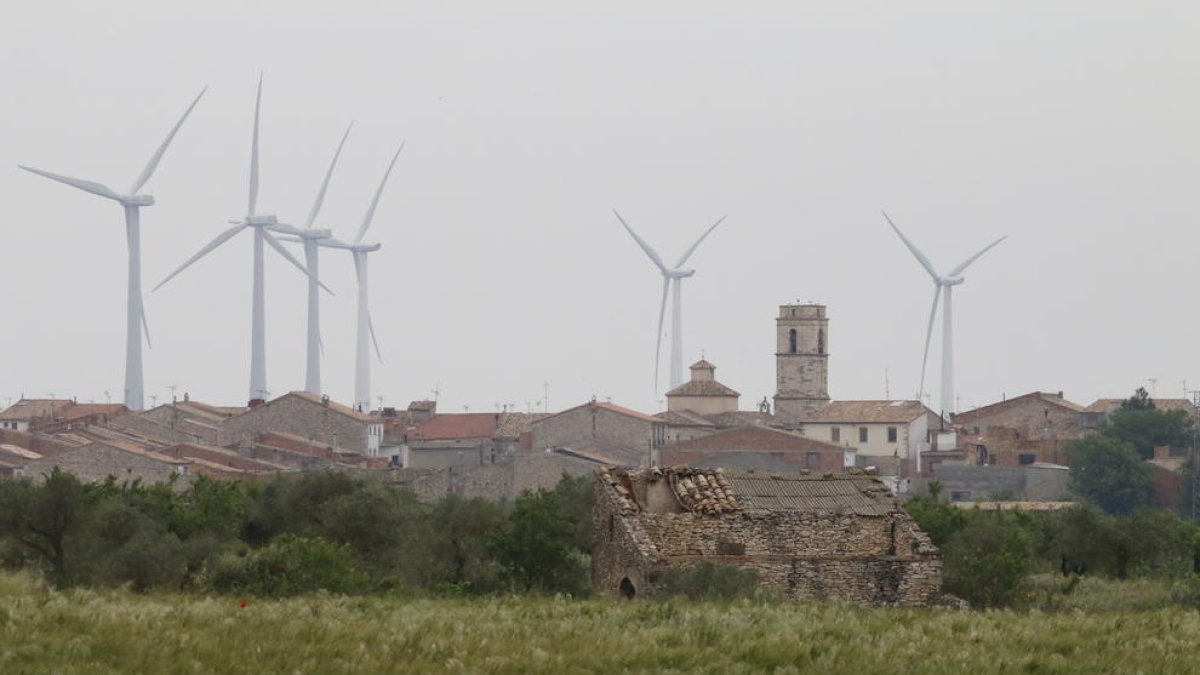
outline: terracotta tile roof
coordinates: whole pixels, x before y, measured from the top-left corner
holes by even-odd
[[[73,404],[58,413],[58,419],[63,420],[75,419],[91,415],[118,415],[128,412],[128,408],[122,404]]]
[[[688,367],[691,369],[703,368],[710,369],[715,369],[715,365],[711,363],[704,359],[702,359]]]
[[[373,416],[367,413],[360,412],[349,406],[327,399],[325,399],[321,396],[305,391],[292,391],[279,398],[294,397],[326,407],[330,410],[353,418],[362,422],[380,421],[379,418]],[[273,402],[269,402],[264,405],[269,405]]]
[[[689,426],[712,427],[716,425],[704,417],[689,410],[679,410],[677,411],[664,411],[656,414],[655,416],[670,425],[675,426]]]
[[[1050,405],[1073,412],[1080,412],[1086,409],[1082,406],[1061,397],[1056,393],[1040,392],[1032,392],[1026,394],[958,413],[953,416],[954,421],[967,420],[986,415],[1001,410],[1033,401],[1043,404]]]
[[[436,402],[429,400],[418,400],[410,402],[407,408],[408,411],[431,411],[436,410]]]
[[[562,415],[581,409],[592,407],[627,416],[644,421],[654,423],[662,423],[661,419],[621,406],[615,404],[593,400],[589,402],[558,412],[535,421],[535,424],[545,419]]]
[[[43,456],[36,452],[22,448],[18,446],[10,444],[0,444],[0,456],[6,455],[27,460],[39,459]]]
[[[641,509],[633,483],[651,478],[657,480],[666,477],[679,503],[685,510],[715,516],[740,510],[750,511],[850,513],[863,516],[883,516],[903,509],[888,488],[876,478],[864,475],[844,474],[807,475],[799,473],[768,473],[748,471],[726,471],[721,469],[673,468],[632,470],[624,469],[600,470],[598,479],[616,493],[621,501],[623,514],[637,514]]]
[[[774,419],[772,414],[755,411],[733,411],[729,412],[706,415],[705,418],[719,428],[723,428],[754,425],[769,425]]]
[[[801,422],[842,423],[890,423],[907,424],[925,414],[936,415],[936,413],[918,401],[910,400],[889,401],[885,400],[862,400],[860,401],[832,401],[815,414],[803,418]]]
[[[49,417],[54,413],[75,404],[71,399],[22,399],[0,413],[0,420],[8,420],[27,421],[34,418]]]
[[[446,440],[472,438],[491,438],[499,427],[499,413],[447,413],[445,414],[436,414],[428,420],[417,424],[413,430],[408,433],[409,439],[434,440]]]
[[[691,380],[665,393],[667,397],[680,396],[712,396],[735,397],[740,396],[739,392],[715,380]]]
[[[1165,411],[1178,410],[1183,410],[1192,415],[1196,412],[1195,407],[1189,399],[1152,399],[1156,409]],[[1087,412],[1109,413],[1116,412],[1127,399],[1108,398],[1110,399],[1099,399],[1084,409]]]
[[[841,447],[781,430],[756,426],[744,426],[724,430],[708,435],[670,445],[663,450],[722,451],[751,451],[796,452],[825,451],[841,453],[845,451]]]

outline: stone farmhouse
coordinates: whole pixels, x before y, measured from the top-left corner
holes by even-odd
[[[628,598],[653,596],[669,570],[699,560],[754,570],[763,582],[795,600],[834,598],[862,605],[922,606],[941,599],[941,554],[881,482],[868,475],[737,472],[717,469],[601,469],[594,487],[592,573],[593,588],[600,594]]]
[[[593,401],[533,421],[530,425],[530,452],[553,452],[561,449],[569,451],[575,455],[612,465],[646,466],[657,463],[657,452],[665,445],[666,423],[661,419],[610,403]]]
[[[256,435],[266,432],[279,432],[289,434],[335,448],[346,448],[367,457],[381,457],[382,451],[383,423],[381,419],[332,401],[328,398],[302,391],[294,391],[277,398],[254,406],[242,413],[223,420],[220,424],[220,445],[229,445],[254,442]]]
[[[50,473],[55,467],[76,475],[81,481],[88,482],[102,481],[111,476],[122,482],[140,481],[146,483],[166,482],[174,478],[180,489],[190,482],[192,475],[187,461],[148,450],[132,444],[118,441],[96,441],[50,457],[45,457],[31,461],[24,466],[24,476],[39,476]]]

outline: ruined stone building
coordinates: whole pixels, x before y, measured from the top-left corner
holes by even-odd
[[[778,474],[699,469],[610,469],[597,473],[593,514],[592,582],[596,593],[618,597],[652,596],[668,570],[698,560],[752,569],[763,581],[796,600],[835,598],[859,604],[918,606],[936,602],[941,596],[941,555],[883,484],[872,476],[837,474]]]

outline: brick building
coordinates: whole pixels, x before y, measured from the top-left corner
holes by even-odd
[[[661,419],[613,404],[593,401],[533,421],[530,425],[530,451],[535,452],[551,451],[561,448],[584,452],[591,456],[599,457],[613,465],[648,465],[665,442],[666,424]]]
[[[736,472],[700,469],[617,469],[598,472],[594,493],[592,571],[593,590],[602,595],[633,597],[653,595],[665,571],[700,559],[756,571],[763,583],[779,588],[787,597],[799,600],[833,598],[858,604],[919,606],[937,602],[941,595],[941,560],[939,552],[882,483],[864,475],[818,476]]]
[[[1034,392],[952,415],[952,423],[971,436],[981,434],[990,426],[1004,427],[1016,431],[1024,437],[1048,438],[1053,437],[1068,439],[1083,436],[1083,407],[1064,398],[1063,392]]]
[[[220,424],[220,445],[227,445],[254,443],[256,435],[266,432],[283,432],[336,448],[346,448],[369,457],[380,456],[383,428],[382,419],[363,413],[324,397],[302,391],[295,391],[253,407],[240,414],[224,419]]]

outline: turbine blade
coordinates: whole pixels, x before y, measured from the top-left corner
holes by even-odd
[[[348,126],[336,150],[316,197],[305,224],[305,229],[310,229],[315,221],[323,204],[327,189],[333,172],[352,127],[353,121]]]
[[[378,342],[377,340],[372,318],[369,309],[367,315],[369,331],[376,352],[377,358],[380,363],[384,363],[382,357]]]
[[[987,246],[950,271],[948,276],[954,277],[965,271],[965,269],[981,256],[1007,238],[1007,234]]]
[[[656,397],[658,394],[658,379],[660,367],[661,344],[663,333],[663,328],[668,295],[671,278],[664,276],[663,285],[663,290],[660,308],[656,342],[655,367],[655,387],[654,391]]]
[[[614,208],[613,212],[629,234],[633,237],[636,242],[649,257],[656,266],[664,273],[669,271],[656,251],[651,247],[640,237],[635,232]]]
[[[195,262],[231,238],[247,226],[239,224],[222,232],[190,258],[156,286],[152,290],[152,292],[156,291],[169,281]]]
[[[262,77],[261,72],[258,84],[256,99],[252,141],[249,190],[248,215],[255,215],[259,180],[258,169],[258,153],[259,121],[262,87]]]
[[[102,184],[90,181],[65,176],[38,169],[23,165],[18,165],[21,169],[74,187],[96,195],[119,201],[121,196],[108,187]]]
[[[401,152],[404,148],[404,142],[402,142],[393,157],[379,185],[368,210],[353,242],[357,243],[361,242],[373,219],[378,203],[391,172]]]
[[[918,394],[918,400],[923,401],[924,389],[924,382],[931,337],[934,323],[939,303],[942,286],[935,283],[935,291],[931,310],[929,318],[925,343],[923,357]]]
[[[929,260],[901,231],[888,216],[886,212],[881,211],[884,217],[906,246],[919,262],[934,279],[936,281],[939,277]]]
[[[265,241],[277,252],[307,276],[314,281],[323,289],[331,295],[334,293],[318,279],[310,273],[308,269],[296,258],[268,231],[264,229],[263,232]]]
[[[677,268],[681,267],[694,252],[705,238],[719,225],[720,225],[727,216],[722,216],[711,226],[696,241],[683,255],[676,264],[675,267]]]
[[[171,142],[182,125],[206,91],[206,86],[197,96],[183,114],[154,154],[130,189],[129,194],[136,194],[142,188],[152,175]]]
[[[291,235],[291,238],[283,238],[286,240],[293,240],[300,241],[299,237],[302,233],[302,231],[292,225],[284,223],[275,223],[277,224],[266,226],[273,232],[284,233],[282,234]]]
[[[148,347],[152,348],[152,344],[144,307],[144,303],[139,291],[139,311],[141,318],[141,322]]]

